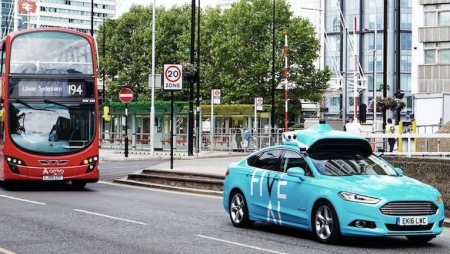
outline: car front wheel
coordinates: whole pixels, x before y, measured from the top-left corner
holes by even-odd
[[[337,215],[333,207],[329,202],[325,201],[321,201],[321,202],[317,204],[314,210],[312,223],[313,223],[312,227],[314,235],[317,241],[327,244],[335,244],[339,243],[342,239],[339,226]]]
[[[253,221],[250,220],[249,217],[248,207],[244,196],[240,191],[235,191],[231,196],[231,198],[229,204],[229,211],[230,217],[232,224],[236,227],[248,227],[252,225]]]

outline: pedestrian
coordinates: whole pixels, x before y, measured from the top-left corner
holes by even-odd
[[[392,135],[395,134],[395,127],[392,123],[392,119],[388,118],[390,119],[387,119],[387,123],[385,129],[385,133],[388,134]],[[394,138],[388,138],[389,150],[391,152],[393,152],[393,149],[396,142],[396,139]]]
[[[247,129],[244,134],[244,142],[243,146],[244,148],[244,152],[245,152],[249,149],[250,143],[250,139],[251,135],[249,130]]]
[[[240,150],[242,149],[242,134],[240,129],[239,126],[236,130],[235,135],[236,145],[237,143],[237,149]]]
[[[355,121],[353,116],[350,116],[347,123],[346,122],[345,129],[346,131],[352,133],[356,134],[360,134],[362,130],[362,126],[356,121]]]

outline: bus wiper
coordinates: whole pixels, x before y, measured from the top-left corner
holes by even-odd
[[[71,109],[72,107],[56,102],[46,99],[44,99],[44,102],[47,103],[56,105],[66,108]]]
[[[28,108],[35,110],[39,110],[31,106],[23,101],[19,99],[16,99],[15,102],[23,105],[27,107]]]

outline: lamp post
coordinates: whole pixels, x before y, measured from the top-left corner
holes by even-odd
[[[193,156],[193,140],[194,134],[193,136],[194,126],[194,115],[193,111],[194,97],[194,80],[192,79],[190,80],[189,81],[189,104],[188,127],[188,156]],[[191,7],[191,33],[190,56],[190,62],[194,67],[195,65],[195,61],[194,57],[195,57],[194,53],[195,49],[195,21],[196,1],[192,0]]]
[[[156,11],[155,7],[156,1],[157,0],[153,0],[152,9],[152,63],[151,70],[152,68],[151,83],[151,98],[150,119],[150,152],[150,156],[153,157],[154,155],[154,138],[155,118],[155,91],[154,93],[155,85],[155,50],[156,22],[156,17],[155,19]]]
[[[271,97],[272,99],[271,104],[272,102],[271,109],[271,132],[275,134],[275,88],[276,90],[275,81],[275,20],[276,0],[273,0],[272,3],[273,6],[272,11],[272,80]]]
[[[94,34],[94,0],[91,0],[91,36],[95,35]]]

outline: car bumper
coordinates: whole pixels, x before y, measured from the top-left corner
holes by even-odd
[[[443,204],[439,205],[436,213],[432,215],[420,216],[418,217],[427,217],[427,225],[413,226],[404,226],[398,225],[399,218],[404,216],[392,215],[385,215],[380,210],[381,205],[376,206],[351,202],[346,202],[337,211],[342,235],[347,236],[405,236],[428,235],[438,235],[442,233],[445,219]]]

